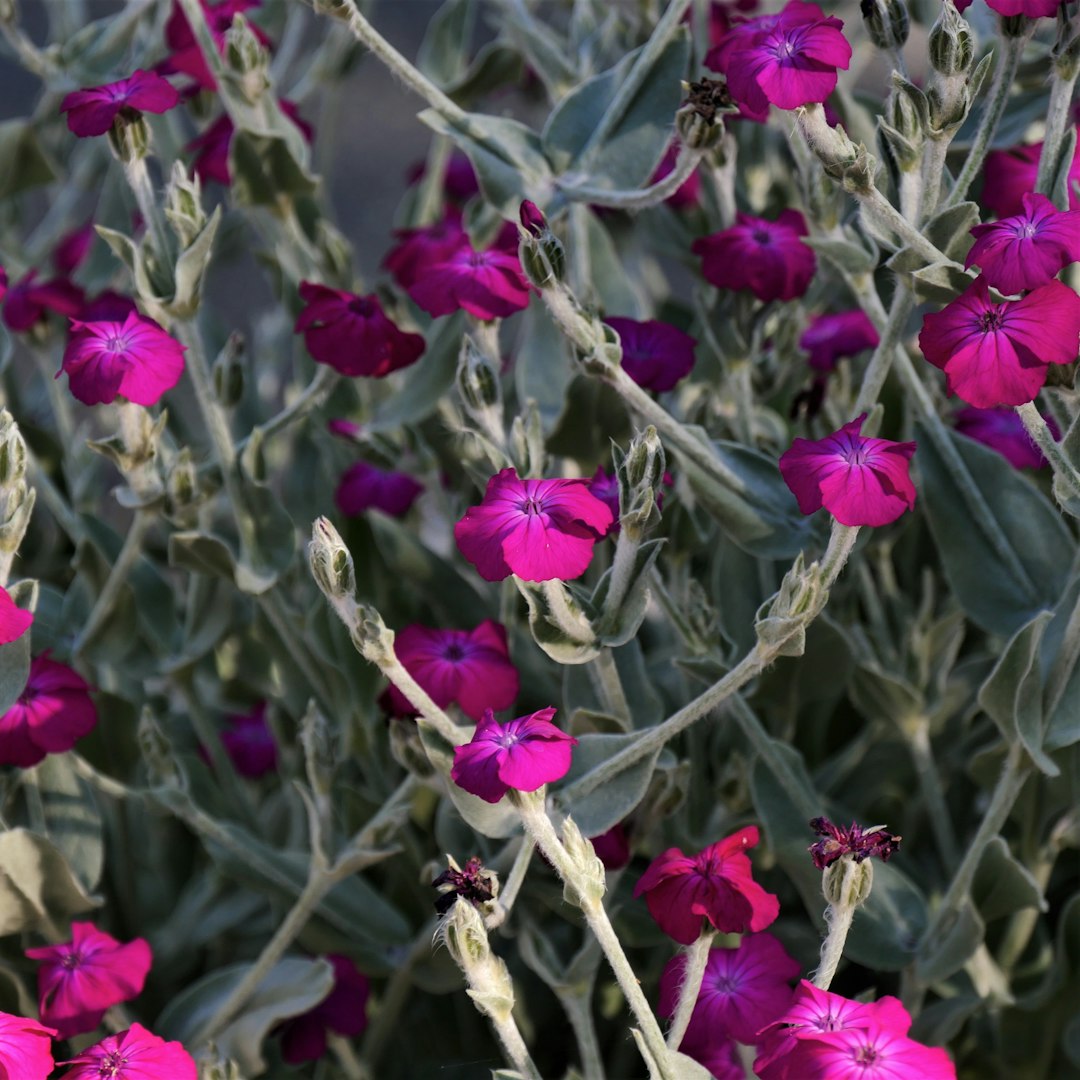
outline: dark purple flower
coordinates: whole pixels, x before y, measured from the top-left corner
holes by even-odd
[[[129,297],[111,290],[105,290],[89,301],[80,309],[76,316],[79,321],[84,323],[106,321],[122,323],[131,315],[138,315],[138,309],[134,301]]]
[[[335,491],[335,504],[346,516],[356,516],[370,509],[376,509],[394,517],[404,517],[423,490],[423,485],[406,473],[384,470],[363,461],[357,461],[344,473]]]
[[[367,1028],[366,1008],[371,985],[349,957],[341,955],[327,955],[327,959],[333,967],[334,985],[329,995],[312,1010],[300,1016],[289,1019],[281,1026],[282,1056],[287,1063],[293,1065],[321,1058],[326,1052],[328,1031],[347,1038],[356,1038]]]
[[[66,112],[68,128],[77,136],[86,137],[102,135],[109,131],[118,115],[146,112],[161,114],[175,107],[181,101],[177,90],[157,73],[138,69],[129,77],[113,83],[93,88],[74,91],[65,96],[60,107],[60,112]]]
[[[479,193],[479,184],[472,164],[464,153],[455,150],[447,163],[444,178],[443,191],[448,200],[460,206]],[[426,162],[420,162],[409,169],[407,179],[409,184],[416,184],[426,175]]]
[[[26,332],[33,328],[50,311],[66,317],[78,316],[84,303],[84,291],[66,278],[56,278],[37,283],[37,270],[31,270],[7,290],[3,315],[5,324],[14,332]]]
[[[992,448],[1006,458],[1015,469],[1027,468],[1036,469],[1046,465],[1046,459],[1027,431],[1021,419],[1012,407],[1003,406],[990,409],[963,408],[955,414],[954,423],[956,430],[970,438]],[[1044,418],[1055,440],[1060,438],[1060,431],[1053,417],[1045,414]]]
[[[854,356],[865,350],[876,347],[879,342],[879,335],[869,318],[860,308],[852,311],[818,315],[802,335],[799,342],[800,347],[809,353],[809,365],[816,370],[825,372],[833,370],[840,358]]]
[[[66,234],[61,238],[53,252],[53,263],[57,271],[62,277],[67,278],[81,266],[87,257],[97,237],[97,234],[92,221]]]
[[[601,835],[590,838],[596,855],[604,865],[606,870],[611,871],[623,868],[628,865],[631,860],[631,850],[628,832],[623,823],[618,823]]]
[[[277,747],[266,718],[267,703],[263,700],[248,713],[226,715],[225,727],[220,736],[223,745],[236,770],[240,775],[250,778],[258,778],[277,768],[278,756]]]
[[[486,872],[479,857],[473,856],[467,860],[464,868],[458,868],[455,864],[440,874],[431,884],[439,891],[434,905],[438,914],[443,915],[453,906],[459,896],[477,906],[492,901],[495,895],[495,883],[493,877]]]
[[[548,231],[548,225],[545,217],[536,204],[528,200],[524,200],[520,205],[519,216],[522,228],[532,236],[538,238]]]
[[[641,321],[622,317],[610,317],[604,321],[619,334],[622,347],[622,367],[639,386],[657,392],[670,391],[694,366],[696,340],[675,327],[656,320]]]
[[[823,870],[844,856],[851,855],[856,863],[871,857],[879,857],[885,863],[897,850],[902,838],[890,833],[882,826],[865,829],[854,822],[847,828],[835,825],[825,817],[811,819],[810,827],[821,838],[809,847],[814,864],[819,869]]]
[[[399,286],[407,292],[430,265],[442,259],[461,245],[464,235],[459,211],[448,211],[443,220],[430,226],[411,229],[395,230],[394,234],[399,242],[384,256],[383,265],[392,275]]]
[[[619,530],[619,520],[621,515],[620,504],[620,490],[617,472],[608,473],[602,466],[598,466],[593,476],[588,482],[589,493],[607,505],[612,515],[612,522],[607,531],[608,535],[615,533]]]

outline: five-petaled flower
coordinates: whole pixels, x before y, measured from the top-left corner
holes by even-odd
[[[179,1042],[168,1042],[135,1022],[129,1029],[107,1037],[63,1064],[73,1066],[60,1080],[197,1080],[197,1068],[192,1058]]]
[[[821,838],[809,847],[814,864],[819,869],[823,870],[845,856],[850,855],[856,863],[871,857],[878,857],[885,863],[897,850],[902,838],[887,831],[884,826],[865,828],[854,822],[848,827],[838,826],[825,817],[811,819],[810,827]]]
[[[180,97],[176,89],[159,74],[139,69],[127,78],[102,86],[74,91],[66,94],[59,109],[67,114],[67,126],[76,136],[85,137],[102,135],[109,131],[117,117],[146,112],[161,114],[179,105]]]
[[[402,517],[407,513],[424,489],[422,484],[409,474],[392,470],[384,470],[364,461],[358,461],[349,467],[341,477],[334,495],[335,503],[342,513],[348,516],[357,516],[370,509],[377,509],[392,517]]]
[[[529,792],[562,778],[570,768],[572,748],[578,741],[551,723],[557,709],[549,707],[500,725],[490,709],[486,710],[477,726],[470,742],[455,748],[451,777],[458,786],[489,803],[496,803],[511,790]]]
[[[621,317],[609,317],[604,321],[619,334],[622,351],[621,366],[640,387],[658,392],[670,391],[694,367],[696,339],[675,327],[657,320],[640,321]]]

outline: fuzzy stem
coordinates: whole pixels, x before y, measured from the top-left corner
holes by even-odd
[[[459,728],[419,685],[412,676],[394,656],[377,661],[376,665],[384,676],[400,691],[418,712],[424,721],[437,731],[439,735],[453,746],[458,745],[462,736]]]
[[[691,1019],[701,988],[703,978],[716,930],[707,924],[703,924],[703,929],[696,941],[683,950],[686,961],[676,1009],[667,1037],[667,1047],[672,1050],[678,1050]]]
[[[947,867],[955,866],[959,859],[958,845],[945,800],[940,777],[933,755],[929,734],[929,720],[925,717],[919,717],[904,731],[916,771],[932,829],[943,864]]]
[[[839,964],[856,909],[855,903],[830,904],[826,912],[828,932],[822,946],[819,966],[814,975],[813,984],[820,989],[828,990]],[[857,865],[851,858],[844,858],[844,886],[857,871]]]
[[[692,176],[705,155],[705,151],[681,145],[675,165],[671,173],[647,187],[639,189],[615,190],[586,185],[568,184],[560,186],[570,200],[634,212],[658,205],[676,193],[681,186]]]
[[[1074,91],[1080,67],[1076,67],[1070,75],[1063,74],[1055,63],[1051,81],[1051,90],[1047,109],[1045,135],[1039,159],[1035,191],[1048,196],[1054,180],[1062,143],[1067,126]]]
[[[583,1080],[605,1080],[605,1071],[590,1003],[592,983],[584,993],[563,992],[558,994],[560,1002],[573,1028],[579,1051]]]
[[[138,209],[147,229],[153,237],[158,259],[163,265],[169,262],[171,245],[151,182],[145,159],[135,158],[123,166],[128,183],[134,195]]]
[[[618,533],[608,589],[604,604],[604,623],[609,625],[614,622],[629,590],[640,542],[639,531],[623,528]]]
[[[320,364],[318,369],[307,386],[299,393],[295,399],[273,416],[255,429],[264,439],[280,431],[295,421],[303,417],[310,409],[319,404],[322,395],[329,392],[340,378],[333,369]],[[240,440],[236,445],[236,451],[241,452],[251,439],[250,435]]]
[[[521,839],[512,867],[505,883],[500,890],[496,907],[484,924],[489,930],[494,929],[503,923],[510,912],[526,876],[535,848],[533,841],[527,836]]]
[[[928,221],[937,209],[941,193],[948,151],[952,137],[944,134],[937,137],[929,136],[924,145],[924,153],[921,171],[921,199],[912,220]]]
[[[630,708],[611,649],[606,647],[600,649],[596,657],[586,665],[588,675],[603,708],[619,721],[624,730],[630,730]]]
[[[893,362],[897,348],[901,343],[908,318],[914,306],[913,291],[898,279],[887,322],[864,374],[858,397],[852,409],[854,416],[869,411],[879,399]]]
[[[876,187],[871,186],[867,192],[856,191],[854,195],[862,207],[865,214],[873,219],[886,230],[896,234],[903,243],[933,264],[943,264],[963,270],[962,265],[949,258],[932,243],[886,199]]]
[[[509,1061],[525,1080],[543,1080],[532,1060],[522,1036],[512,1014],[488,1015],[498,1039]]]
[[[1080,497],[1080,474],[1065,455],[1060,445],[1054,438],[1044,417],[1040,414],[1033,401],[1015,406],[1015,411],[1021,419],[1027,432],[1050,464],[1055,476],[1060,479],[1074,497]]]
[[[569,638],[578,644],[590,644],[596,639],[590,625],[580,610],[574,610],[563,583],[556,579],[542,582],[542,590],[551,616],[556,626]]]

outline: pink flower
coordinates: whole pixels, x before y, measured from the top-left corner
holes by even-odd
[[[53,252],[53,262],[59,274],[66,278],[76,271],[86,259],[98,235],[91,220],[84,225],[66,234],[61,238]]]
[[[800,965],[787,952],[775,937],[767,933],[756,933],[745,936],[736,949],[715,948],[710,951],[701,987],[687,1033],[709,1032],[712,1036],[748,1044],[758,1043],[761,1030],[782,1015],[790,1004],[793,996],[789,981],[799,975]],[[687,957],[680,955],[667,962],[661,977],[659,1011],[661,1017],[674,1015]]]
[[[983,172],[984,179],[980,203],[1000,218],[1023,213],[1023,196],[1033,191],[1036,185],[1039,158],[1042,150],[1042,143],[989,152],[987,156]],[[1080,209],[1080,199],[1075,190],[1075,182],[1080,180],[1080,143],[1077,143],[1067,180],[1070,210]]]
[[[441,708],[455,701],[465,714],[477,722],[488,708],[497,711],[510,707],[516,699],[519,688],[519,675],[509,656],[505,627],[489,618],[472,630],[444,630],[415,625],[407,627],[395,636],[394,649],[397,658],[409,673]],[[403,694],[391,684],[390,693],[392,705],[404,715],[410,715],[414,710]]]
[[[234,127],[228,115],[224,113],[184,147],[186,151],[195,154],[192,164],[193,171],[203,183],[214,182],[227,186],[232,182],[229,166],[229,153]],[[286,99],[280,99],[278,103],[282,112],[298,126],[309,145],[313,141],[314,129],[300,116],[298,105]]]
[[[173,8],[165,27],[165,40],[171,54],[159,68],[167,73],[183,73],[193,78],[199,87],[216,91],[216,83],[181,5],[174,0]],[[226,34],[232,24],[234,17],[260,5],[261,0],[224,0],[216,4],[200,0],[206,20],[219,51],[224,54]],[[264,46],[269,46],[270,40],[257,24],[249,22],[249,26],[256,37]]]
[[[37,270],[31,270],[7,291],[3,315],[5,324],[14,332],[24,332],[31,329],[51,311],[66,317],[77,316],[84,303],[84,293],[82,289],[65,278],[56,278],[36,284]]]
[[[446,166],[443,184],[443,192],[447,199],[456,205],[464,205],[470,198],[479,193],[479,184],[473,167],[467,156],[459,151],[453,151]],[[407,180],[410,185],[417,183],[426,175],[426,162],[420,162],[410,168],[407,174]]]
[[[7,294],[9,283],[8,275],[6,269],[2,266],[0,266],[0,301],[3,301]]]
[[[44,1023],[56,1028],[62,1039],[93,1030],[110,1007],[140,995],[152,962],[151,951],[147,942],[140,938],[123,944],[88,922],[72,922],[72,942],[26,950],[25,955],[30,959],[42,961],[38,971],[39,1010]]]
[[[610,317],[604,321],[619,334],[622,347],[622,366],[638,386],[657,392],[669,391],[692,370],[695,362],[694,350],[697,340],[677,328],[657,320],[640,321],[621,317]]]
[[[809,365],[816,370],[825,372],[833,370],[840,358],[854,356],[863,351],[878,346],[879,335],[869,318],[861,309],[843,312],[819,315],[811,323],[799,340],[800,347],[809,353]]]
[[[490,478],[481,505],[470,508],[453,529],[459,549],[486,581],[497,581],[513,574],[525,581],[570,580],[581,576],[590,564],[595,543],[605,535],[614,520],[610,509],[588,491],[588,482],[578,479],[520,479],[513,468],[507,468]]]
[[[902,838],[889,832],[882,826],[865,828],[854,822],[848,827],[837,826],[824,816],[810,820],[811,829],[821,838],[808,848],[816,868],[823,870],[845,856],[850,854],[854,862],[861,862],[870,857],[878,857],[885,863],[897,850]]]
[[[407,291],[426,273],[428,267],[446,258],[463,243],[467,243],[458,211],[449,211],[442,221],[427,227],[394,231],[399,243],[384,257],[383,265],[392,275],[400,287]]]
[[[327,955],[327,959],[333,967],[334,983],[330,994],[311,1011],[288,1020],[281,1026],[282,1056],[289,1065],[320,1059],[326,1053],[328,1031],[347,1038],[357,1038],[367,1027],[366,1006],[370,991],[368,979],[358,969],[351,959],[342,955]]]
[[[987,0],[988,7],[1003,16],[1025,16],[1029,18],[1054,17],[1060,6],[1060,0]]]
[[[342,477],[335,491],[335,503],[341,512],[348,516],[357,516],[370,509],[376,509],[394,517],[404,517],[423,490],[423,485],[406,473],[381,469],[364,461],[358,461],[348,468]]]
[[[795,1080],[956,1080],[955,1068],[944,1049],[927,1047],[887,1027],[872,1025],[804,1035],[786,1057],[787,1072],[776,1074]]]
[[[52,1029],[43,1026],[37,1021],[0,1012],[0,1075],[7,1080],[47,1080],[55,1066],[51,1051],[51,1040],[57,1033]]]
[[[666,203],[672,207],[680,210],[690,206],[696,205],[699,199],[701,182],[696,169],[679,188],[670,196],[666,199]],[[674,141],[668,147],[663,158],[649,181],[650,184],[655,184],[671,173],[674,169],[678,154],[679,146],[678,141]]]
[[[996,303],[990,298],[987,281],[980,275],[964,293],[938,313],[926,315],[918,342],[927,361],[946,372],[948,391],[979,408],[1026,403],[1033,400],[1045,382],[1049,363],[1066,364],[1076,359],[1080,340],[1080,298],[1073,290],[1054,280],[1018,300]]]
[[[578,741],[551,723],[557,709],[549,707],[532,714],[511,720],[504,724],[497,722],[491,709],[486,709],[469,743],[455,748],[451,777],[458,786],[489,803],[497,803],[510,790],[530,792],[562,778],[570,768],[572,748]]]
[[[33,623],[33,614],[17,606],[11,598],[6,589],[0,586],[0,645],[9,643],[21,637]]]
[[[1008,294],[1037,288],[1050,282],[1065,266],[1080,259],[1080,211],[1059,211],[1045,195],[1026,193],[1022,196],[1023,212],[994,223],[975,226],[970,230],[976,241],[968,253],[965,266],[977,265],[990,286]]]
[[[63,1064],[75,1066],[63,1075],[62,1080],[180,1080],[197,1080],[197,1069],[193,1059],[179,1042],[167,1042],[135,1022],[128,1030],[109,1036]]]
[[[727,934],[762,930],[775,921],[779,913],[778,899],[753,881],[747,849],[757,845],[759,838],[758,828],[750,826],[704,849],[695,857],[687,857],[679,848],[670,848],[655,859],[635,885],[635,898],[644,894],[650,912],[662,931],[681,944],[691,945],[701,933],[703,917],[716,929]]]
[[[1045,458],[1026,430],[1022,421],[1013,408],[1005,406],[991,409],[963,408],[955,414],[955,427],[958,432],[995,450],[1007,459],[1014,468],[1040,468],[1046,465]],[[1060,436],[1060,432],[1052,416],[1043,416],[1056,440]]]
[[[48,753],[62,753],[69,750],[95,727],[98,719],[96,709],[89,695],[90,687],[74,670],[45,656],[32,658],[27,684],[17,701],[0,719],[0,764],[30,767],[42,761]]]
[[[137,306],[131,298],[111,290],[105,290],[89,301],[80,309],[76,316],[81,322],[109,321],[121,323],[130,315],[138,315]]]
[[[258,778],[272,771],[277,767],[278,757],[277,747],[266,719],[267,703],[263,700],[247,714],[230,714],[225,718],[226,728],[220,734],[221,741],[236,770],[240,775],[250,778]]]
[[[816,269],[816,255],[801,239],[809,233],[803,215],[796,210],[784,210],[774,222],[739,213],[733,227],[697,240],[692,245],[693,252],[702,256],[702,272],[707,281],[719,288],[748,289],[761,301],[792,300],[805,294]]]
[[[745,1080],[746,1074],[739,1055],[738,1045],[734,1040],[724,1037],[722,1033],[700,1026],[687,1031],[679,1047],[679,1052],[695,1060],[709,1071],[715,1080]]]
[[[106,134],[119,114],[129,115],[134,112],[165,113],[179,104],[180,98],[176,89],[158,74],[139,69],[126,79],[94,88],[79,90],[66,94],[59,109],[67,114],[67,126],[78,138]]]
[[[840,524],[880,526],[892,522],[914,506],[915,490],[909,474],[909,462],[916,448],[914,441],[900,443],[860,435],[866,417],[865,413],[818,442],[797,438],[790,449],[780,457],[779,467],[786,484],[796,496],[801,512],[810,515],[824,506]]]
[[[402,331],[386,316],[375,294],[365,297],[306,281],[300,284],[299,294],[306,304],[296,320],[295,331],[303,333],[306,347],[316,361],[330,366],[343,375],[382,377],[416,362],[424,351],[425,343],[421,335]]]
[[[167,334],[156,322],[142,315],[130,314],[123,322],[115,321],[82,322],[76,319],[71,320],[72,333],[65,351],[61,370],[67,373],[72,394],[85,405],[110,403],[120,396],[143,406],[155,405],[164,393],[176,385],[184,370],[184,346]]]
[[[620,869],[628,865],[631,859],[631,851],[629,837],[626,827],[622,823],[618,823],[604,833],[598,836],[590,838],[597,856],[604,865],[605,869],[609,871]]]

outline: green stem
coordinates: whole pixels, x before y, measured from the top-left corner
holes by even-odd
[[[162,264],[167,264],[170,259],[171,244],[153,189],[145,159],[138,158],[124,164],[125,174],[146,228],[153,236],[158,258]]]
[[[563,583],[556,579],[542,582],[542,589],[550,615],[556,626],[569,638],[578,644],[587,645],[595,641],[595,635],[585,616],[572,602]]]
[[[879,399],[893,362],[898,347],[901,343],[908,318],[914,306],[913,291],[897,278],[891,306],[884,329],[864,374],[858,397],[852,411],[856,415],[869,411]]]
[[[1021,419],[1029,435],[1039,448],[1049,463],[1055,475],[1069,491],[1073,497],[1080,497],[1080,475],[1065,455],[1060,444],[1056,441],[1045,420],[1032,401],[1015,407],[1016,412]]]
[[[855,191],[854,196],[867,216],[874,220],[879,227],[898,236],[904,245],[909,247],[927,260],[931,264],[943,264],[963,270],[962,265],[949,258],[932,243],[886,199],[876,187],[871,187],[865,192]]]
[[[605,1071],[590,1002],[592,983],[590,983],[587,990],[581,993],[562,992],[557,994],[573,1029],[579,1051],[583,1080],[605,1080]]]
[[[625,730],[630,730],[632,726],[630,720],[631,715],[630,708],[611,649],[606,647],[600,649],[596,657],[586,665],[588,675],[602,707],[608,714],[616,718]]]
[[[692,176],[705,155],[705,151],[681,145],[675,165],[671,173],[655,183],[642,189],[615,190],[587,185],[573,184],[559,185],[570,200],[634,212],[658,205],[676,193],[681,186]]]
[[[704,928],[695,942],[683,950],[685,962],[676,1010],[667,1037],[667,1047],[672,1050],[678,1050],[689,1024],[698,999],[710,951],[717,931],[707,924],[703,924]]]
[[[1039,160],[1035,191],[1049,196],[1057,170],[1064,135],[1066,130],[1076,83],[1080,68],[1075,65],[1071,75],[1063,74],[1056,63],[1051,79],[1051,90],[1047,109],[1045,133]]]
[[[533,841],[527,836],[520,839],[517,853],[506,881],[500,889],[496,908],[485,924],[490,931],[503,923],[510,912],[526,876],[535,848]]]
[[[929,136],[925,142],[921,173],[921,199],[913,215],[913,221],[927,221],[932,217],[937,209],[943,185],[946,162],[951,136],[943,134],[937,137]]]
[[[329,392],[340,378],[334,370],[324,365],[319,365],[318,369],[309,383],[293,401],[268,420],[255,429],[264,439],[277,433],[295,421],[301,418],[312,408],[318,404],[322,395]],[[253,436],[249,435],[240,440],[236,445],[236,450],[241,453]]]
[[[516,1071],[526,1080],[543,1080],[532,1060],[520,1031],[511,1013],[488,1014],[498,1039],[508,1059]]]
[[[959,859],[958,845],[945,800],[940,777],[933,755],[929,734],[929,719],[920,716],[905,732],[930,822],[943,864],[948,867],[956,866]]]

